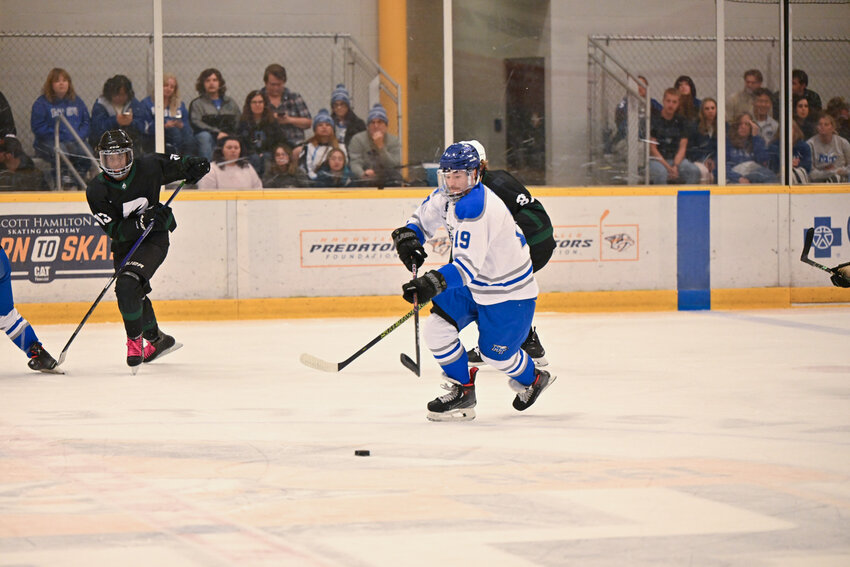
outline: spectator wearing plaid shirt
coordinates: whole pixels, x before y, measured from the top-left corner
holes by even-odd
[[[282,65],[276,64],[269,64],[265,70],[263,79],[265,86],[260,90],[268,96],[270,106],[283,129],[287,143],[294,148],[305,141],[305,131],[312,126],[312,116],[306,104],[300,94],[289,90],[285,85],[287,80],[286,71]]]

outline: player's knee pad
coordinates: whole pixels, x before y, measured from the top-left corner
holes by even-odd
[[[423,339],[430,350],[443,349],[446,345],[458,340],[458,331],[452,324],[445,319],[439,316],[434,316],[433,314],[425,320],[423,327]]]
[[[120,274],[116,281],[115,291],[118,302],[119,308],[122,312],[132,311],[138,308],[145,293],[141,277],[137,273],[126,271]]]

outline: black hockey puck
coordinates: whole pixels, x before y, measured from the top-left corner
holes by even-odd
[[[370,456],[370,451],[368,450],[364,450],[360,449],[362,450],[355,450],[355,453],[354,451],[355,456]]]

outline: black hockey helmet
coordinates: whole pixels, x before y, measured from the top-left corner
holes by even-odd
[[[97,149],[99,156],[99,163],[100,167],[106,174],[115,179],[123,179],[129,172],[133,163],[133,143],[131,139],[125,131],[120,129],[106,131],[101,137]]]

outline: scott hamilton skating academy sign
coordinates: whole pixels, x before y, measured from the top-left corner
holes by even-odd
[[[112,258],[109,239],[90,214],[45,214],[41,215],[0,215],[0,245],[6,251],[12,266],[12,279],[27,279],[34,283],[48,283],[57,278],[101,277],[113,274]]]

